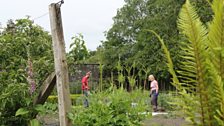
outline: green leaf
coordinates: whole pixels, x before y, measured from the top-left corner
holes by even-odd
[[[38,111],[38,112],[42,112],[46,110],[45,109],[43,105],[37,104],[39,105],[36,105],[34,109]]]
[[[17,110],[15,116],[21,115],[25,115],[29,113],[29,111],[25,108],[21,108]]]
[[[36,119],[34,119],[30,121],[30,126],[41,126],[39,121]]]

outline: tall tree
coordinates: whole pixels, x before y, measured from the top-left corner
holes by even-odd
[[[120,56],[122,64],[131,64],[135,61],[138,61],[145,66],[150,67],[151,71],[149,71],[159,77],[158,80],[164,80],[169,79],[169,74],[167,70],[162,52],[161,46],[157,39],[152,35],[150,34],[148,30],[153,30],[160,34],[164,40],[165,39],[171,54],[174,64],[177,64],[178,59],[179,59],[178,55],[179,51],[178,41],[181,41],[179,37],[179,33],[176,22],[178,15],[180,9],[185,0],[129,0],[125,0],[126,4],[122,8],[118,10],[117,14],[114,18],[114,23],[111,29],[110,28],[106,35],[107,40],[103,42],[103,60],[107,67],[107,69],[113,69],[115,66],[114,62],[117,62]],[[199,9],[202,15],[206,15],[208,8],[204,7],[209,4],[205,2],[201,2],[201,0],[196,0],[195,3],[198,6],[202,6],[205,8]],[[209,15],[203,20],[208,20],[212,17]]]

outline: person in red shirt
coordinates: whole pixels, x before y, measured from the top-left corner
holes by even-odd
[[[89,107],[88,97],[87,99],[89,92],[88,79],[90,77],[91,71],[89,71],[89,73],[88,71],[84,77],[83,76],[81,83],[82,81],[82,92],[85,97],[84,100],[84,107]]]

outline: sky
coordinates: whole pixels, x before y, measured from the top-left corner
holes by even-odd
[[[86,43],[86,47],[91,51],[95,50],[100,45],[102,40],[105,40],[105,32],[109,30],[112,26],[113,22],[113,17],[116,16],[117,10],[125,4],[124,0],[64,0],[64,4],[61,7],[62,20],[63,24],[64,37],[65,41],[66,51],[69,51],[69,46],[72,42],[71,38],[79,33],[80,33],[84,36],[84,40]],[[56,3],[60,0],[5,0],[1,0],[0,15],[0,22],[2,25],[2,27],[5,27],[8,20],[11,19],[15,20],[17,19],[26,18],[27,14],[31,18],[29,19],[34,20],[34,23],[44,28],[45,30],[50,32],[50,21],[48,11],[49,13],[49,5],[52,3]]]

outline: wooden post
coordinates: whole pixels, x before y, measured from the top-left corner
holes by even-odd
[[[49,95],[50,95],[53,90],[54,87],[56,83],[56,76],[54,71],[53,73],[51,73],[43,83],[40,89],[39,95],[34,99],[33,103],[34,105],[39,104],[44,104],[44,103],[47,99]]]
[[[55,70],[57,81],[56,79],[57,86],[58,100],[59,114],[60,126],[71,126],[71,122],[67,117],[67,113],[70,112],[71,108],[71,103],[69,87],[68,69],[67,65],[65,51],[65,44],[64,40],[62,22],[61,17],[60,4],[52,3],[49,7],[50,20],[52,37],[53,43],[54,56]]]

